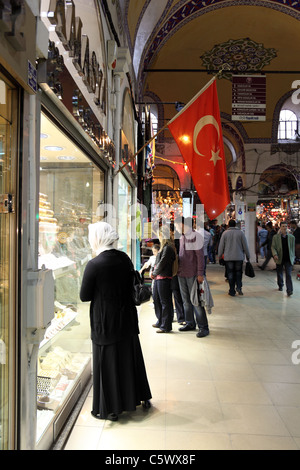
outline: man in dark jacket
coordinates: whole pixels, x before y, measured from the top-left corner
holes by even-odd
[[[184,331],[195,330],[197,323],[199,330],[196,336],[199,338],[209,335],[209,328],[205,308],[201,306],[194,306],[191,302],[190,296],[193,285],[196,278],[198,283],[204,282],[204,263],[203,240],[200,234],[193,229],[193,222],[192,218],[180,218],[175,220],[177,231],[183,235],[180,238],[179,262],[178,277],[179,283],[184,309],[186,325],[180,328],[179,331]]]
[[[172,321],[174,314],[172,299],[172,292],[171,288],[173,263],[175,259],[175,251],[170,240],[161,238],[160,239],[161,247],[155,261],[155,266],[150,278],[155,279],[153,294],[153,299],[157,321],[153,326],[157,328],[157,333],[169,333],[172,329]]]
[[[273,229],[273,225],[271,221],[270,221],[266,224],[266,228],[268,232],[268,235],[266,241],[260,247],[267,246],[267,254],[264,262],[261,266],[257,266],[262,270],[264,270],[267,265],[272,257],[272,253],[271,249],[273,237],[276,233],[277,232]]]
[[[295,257],[295,237],[291,234],[287,232],[287,222],[283,220],[280,224],[280,231],[273,238],[271,247],[273,256],[276,263],[277,276],[277,280],[279,291],[283,291],[283,269],[285,269],[287,295],[290,296],[293,294],[292,269],[294,263]]]

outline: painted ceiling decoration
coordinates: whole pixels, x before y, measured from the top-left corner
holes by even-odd
[[[143,69],[150,66],[154,58],[160,49],[172,35],[176,33],[183,25],[201,15],[221,8],[239,6],[243,5],[251,7],[255,7],[259,6],[273,9],[298,19],[300,18],[300,1],[284,0],[209,0],[205,1],[201,0],[180,0],[169,12],[167,19],[163,22],[155,29],[145,45],[144,51],[141,60],[141,67],[138,75],[143,75]]]
[[[271,48],[264,48],[263,44],[259,44],[248,38],[242,38],[244,39],[230,40],[214,46],[211,50],[203,54],[201,57],[204,67],[208,70],[221,70],[224,66],[228,65],[229,70],[224,70],[222,74],[222,78],[231,79],[232,75],[231,71],[238,72],[244,72],[248,70],[255,71],[260,71],[274,59],[277,55],[275,49]]]

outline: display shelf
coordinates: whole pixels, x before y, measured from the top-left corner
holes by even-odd
[[[49,342],[54,338],[55,338],[56,334],[59,333],[69,326],[70,326],[72,322],[73,322],[77,315],[77,312],[74,312],[70,309],[65,308],[67,309],[64,310],[67,311],[67,316],[65,320],[64,317],[60,318],[56,318],[56,317],[52,320],[51,324],[46,330],[44,338],[40,344],[40,352],[42,353],[44,349],[44,348],[49,346]]]
[[[66,420],[66,416],[70,414],[91,376],[91,359],[89,355],[74,380],[69,380],[63,378],[61,382],[58,382],[58,386],[62,392],[60,404],[55,410],[50,410],[39,406],[37,410],[37,422],[36,445],[36,450],[48,450],[57,438]]]

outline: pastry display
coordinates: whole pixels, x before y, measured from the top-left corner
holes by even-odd
[[[72,321],[76,318],[77,313],[75,309],[70,307],[65,307],[58,302],[55,302],[55,310],[54,317],[50,325],[46,330],[44,337],[44,339],[41,344],[40,347],[44,345],[46,341],[52,338]]]
[[[87,363],[89,359],[89,355],[84,355],[80,353],[71,353],[60,347],[56,346],[43,357],[39,357],[38,366],[37,389],[37,393],[38,409],[48,409],[53,410],[57,409],[64,395],[72,384],[83,368]]]
[[[39,198],[39,254],[42,255],[46,254],[51,253],[56,241],[57,229],[57,220],[58,219],[54,218],[54,213],[51,209],[51,205],[48,201],[47,195],[40,193]]]
[[[44,337],[40,345],[37,376],[37,441],[41,439],[46,429],[54,423],[72,394],[75,387],[80,386],[79,379],[84,371],[90,370],[91,355],[85,341],[89,343],[87,310],[82,308],[79,299],[80,278],[86,264],[92,255],[87,236],[87,225],[91,222],[90,213],[83,204],[73,204],[60,198],[55,199],[52,194],[39,193],[39,246],[38,269],[44,266],[48,269],[52,270],[55,283],[55,290],[54,317],[45,331]],[[82,341],[83,331],[86,336],[87,340]],[[82,350],[83,345],[87,353],[77,352]],[[83,329],[76,327],[81,324]],[[84,319],[82,323],[82,313]]]

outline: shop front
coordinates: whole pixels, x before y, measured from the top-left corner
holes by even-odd
[[[26,110],[30,99],[36,93],[35,58],[35,34],[36,18],[26,2],[6,2],[0,2],[0,162],[0,450],[13,450],[18,448],[20,423],[19,407],[20,405],[19,382],[21,366],[20,359],[21,330],[23,321],[22,314],[26,317],[26,307],[22,313],[22,238],[27,216],[27,205],[23,205],[23,196],[26,183],[22,177],[22,170],[26,167],[28,159],[28,139]]]
[[[89,305],[80,302],[79,295],[82,276],[86,265],[93,255],[88,240],[88,225],[99,220],[97,213],[98,202],[106,200],[106,170],[104,166],[96,165],[90,158],[91,150],[87,153],[87,147],[82,145],[80,134],[75,141],[62,126],[62,119],[58,122],[52,118],[46,107],[42,107],[41,118],[40,149],[38,269],[51,269],[54,280],[54,295],[53,318],[44,335],[39,347],[37,370],[37,418],[36,449],[48,449],[61,431],[66,419],[91,376],[91,354],[89,312]]]
[[[299,221],[300,216],[299,207],[299,191],[300,177],[298,168],[289,165],[279,164],[267,168],[261,175],[259,187],[259,193],[256,212],[257,218],[262,224],[271,221],[275,227],[279,227],[281,221],[286,220],[288,221],[293,220]]]
[[[52,271],[54,286],[53,316],[38,344],[36,379],[36,429],[35,448],[39,450],[49,449],[59,435],[78,399],[91,380],[91,354],[89,304],[81,302],[79,296],[82,276],[87,263],[93,256],[88,240],[88,225],[103,219],[98,207],[107,203],[110,191],[110,177],[115,156],[114,146],[108,135],[106,64],[105,48],[99,10],[94,3],[87,10],[82,0],[68,5],[65,17],[60,2],[42,1],[42,17],[49,32],[49,51],[47,61],[38,65],[40,89],[37,120],[39,124],[38,216],[38,269]],[[63,36],[72,9],[73,18],[80,19],[81,28],[77,37],[81,44],[74,45],[71,37]],[[59,17],[63,24],[59,27]]]
[[[18,89],[4,74],[0,73],[0,450],[13,449],[15,438],[12,422],[13,424],[16,418],[15,410],[16,396],[15,384],[17,371],[16,356],[17,333],[16,314],[16,295],[18,283],[17,274],[16,226],[17,222],[16,213],[16,202],[18,197],[17,182],[17,137],[18,121],[17,117],[18,101]]]
[[[122,129],[120,138],[121,152],[120,163],[124,170],[119,173],[117,178],[118,184],[118,222],[119,244],[119,249],[127,253],[135,265],[138,257],[137,252],[139,251],[137,247],[136,224],[136,213],[132,213],[136,208],[136,173],[137,169],[136,162],[133,156],[136,150],[136,146],[135,137],[136,133],[135,126],[135,120],[131,98],[129,90],[125,88],[123,96],[122,117]]]

